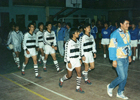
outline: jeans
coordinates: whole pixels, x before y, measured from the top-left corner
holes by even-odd
[[[64,44],[64,41],[58,41],[58,49],[61,56],[64,56],[64,46],[63,48]]]
[[[126,84],[127,80],[128,72],[128,68],[129,62],[128,57],[126,58],[118,58],[117,61],[117,68],[116,69],[118,76],[116,79],[111,82],[109,88],[115,88],[118,84],[119,86],[118,90],[118,94],[121,94],[122,91],[124,91],[124,88]]]

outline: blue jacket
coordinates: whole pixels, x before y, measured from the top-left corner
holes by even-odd
[[[139,28],[138,35],[138,40],[140,40],[140,30]]]
[[[131,40],[137,40],[138,38],[138,31],[139,31],[136,27],[133,31],[133,29],[129,30],[131,36]]]
[[[104,27],[101,32],[102,36],[102,38],[106,38],[109,39],[110,37],[111,32],[110,28],[107,29],[107,31]]]
[[[94,39],[96,39],[96,33],[98,33],[98,29],[95,25],[94,27],[91,27],[91,32],[90,32],[92,36],[93,34]]]
[[[55,32],[56,33],[57,41],[64,41],[65,33],[65,28],[61,27],[59,31],[58,32],[57,34],[57,28]]]
[[[113,61],[117,60],[117,58],[125,58],[129,56],[131,56],[132,53],[130,44],[131,40],[130,34],[128,30],[125,34],[121,28],[119,28],[116,30],[111,34],[109,48],[109,56],[110,60],[114,60]]]

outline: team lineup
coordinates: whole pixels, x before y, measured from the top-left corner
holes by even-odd
[[[60,22],[57,23],[57,28],[53,26],[51,22],[46,22],[46,26],[42,22],[38,23],[38,28],[36,28],[35,22],[29,23],[28,27],[28,31],[24,34],[19,30],[19,26],[17,24],[12,26],[13,30],[9,32],[7,44],[8,49],[13,50],[12,54],[18,69],[21,70],[21,75],[26,75],[25,70],[26,66],[28,63],[30,56],[34,64],[35,78],[42,79],[38,71],[38,62],[43,62],[43,71],[47,73],[47,63],[48,55],[51,55],[55,67],[57,72],[60,73],[65,70],[59,66],[59,62],[57,61],[56,52],[59,51],[61,58],[63,58],[66,65],[67,73],[66,73],[58,79],[58,84],[61,89],[65,85],[64,82],[72,77],[72,73],[75,68],[77,76],[76,81],[76,92],[83,93],[87,92],[81,89],[81,81],[83,77],[85,84],[92,85],[91,81],[88,77],[88,73],[95,68],[95,59],[97,56],[97,46],[96,42],[98,38],[99,40],[99,49],[102,43],[103,49],[103,58],[107,58],[109,55],[109,59],[112,61],[112,65],[115,69],[117,73],[118,77],[111,82],[111,83],[107,85],[107,93],[111,98],[113,95],[113,89],[117,86],[119,86],[118,91],[116,97],[123,99],[129,99],[124,94],[124,90],[127,80],[128,74],[128,67],[131,62],[131,57],[133,54],[133,61],[134,63],[137,55],[137,51],[139,52],[139,39],[139,29],[137,28],[135,23],[132,23],[132,28],[130,31],[129,28],[130,20],[126,18],[121,18],[119,24],[115,23],[115,27],[111,26],[105,21],[104,26],[100,26],[96,27],[94,21],[90,24],[79,25],[78,29],[71,28],[71,24],[67,23],[65,27],[62,27]],[[19,56],[23,46],[24,56],[25,57],[24,62],[20,62]],[[84,69],[85,70],[81,71],[81,67],[82,63],[84,65]],[[99,37],[97,35],[98,32],[101,33]],[[138,44],[138,50],[136,49]],[[19,65],[22,63],[22,66]],[[139,59],[139,54],[138,57]]]

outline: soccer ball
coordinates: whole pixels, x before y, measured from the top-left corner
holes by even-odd
[[[10,49],[13,49],[14,47],[11,43],[9,46]]]

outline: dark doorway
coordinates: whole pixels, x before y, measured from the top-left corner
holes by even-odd
[[[21,31],[22,30],[25,28],[25,15],[16,15],[16,22],[19,26]]]

